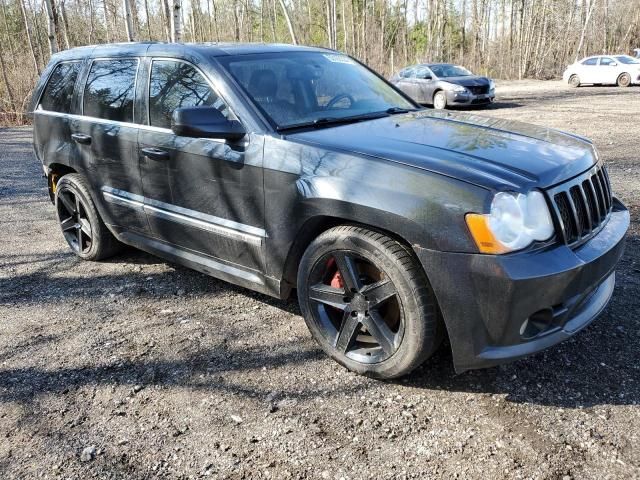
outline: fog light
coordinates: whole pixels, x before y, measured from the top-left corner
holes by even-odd
[[[532,315],[522,323],[520,330],[520,334],[523,339],[531,339],[546,331],[552,324],[554,316],[552,308],[550,308],[540,310]]]

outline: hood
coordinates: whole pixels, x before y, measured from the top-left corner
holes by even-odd
[[[314,130],[288,135],[286,139],[325,148],[375,157],[408,165],[452,177],[490,189],[504,189],[525,190],[535,187],[546,188],[562,182],[585,171],[598,161],[592,144],[586,139],[555,130],[524,123],[471,114],[427,110],[330,128]]]
[[[445,77],[442,78],[438,77],[438,80],[441,81],[463,86],[467,87],[478,86],[484,86],[488,85],[490,81],[487,77],[482,77],[473,75],[471,76]]]

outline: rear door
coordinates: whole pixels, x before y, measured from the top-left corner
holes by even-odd
[[[106,222],[112,225],[145,233],[150,232],[142,206],[142,188],[137,157],[137,144],[138,128],[134,120],[136,77],[140,62],[139,58],[98,58],[92,60],[82,92],[81,117],[76,117],[72,123],[72,136],[81,154],[82,168],[99,197]]]
[[[147,65],[149,82],[146,91],[148,125],[140,130],[138,151],[145,201],[145,208],[154,236],[179,247],[220,259],[233,264],[259,271],[263,270],[264,216],[264,198],[262,165],[263,137],[248,135],[240,142],[227,142],[221,139],[191,138],[174,135],[171,129],[171,117],[174,110],[181,107],[215,106],[229,119],[238,119],[201,69],[186,61],[163,58],[152,58]],[[239,274],[234,268],[228,270]]]
[[[38,158],[46,165],[57,163],[77,168],[78,157],[79,153],[76,145],[72,138],[71,123],[71,114],[75,113],[76,106],[73,101],[73,95],[82,66],[82,61],[59,62],[51,71],[44,89],[34,108],[33,130],[34,146]]]

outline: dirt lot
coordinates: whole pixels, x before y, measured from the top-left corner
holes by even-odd
[[[615,191],[632,210],[632,226],[613,301],[598,321],[569,341],[540,355],[502,367],[455,376],[450,354],[444,349],[407,379],[386,383],[355,376],[324,357],[313,342],[294,302],[281,302],[243,290],[133,250],[105,263],[82,263],[67,250],[48,201],[40,167],[31,153],[29,129],[0,129],[0,452],[0,478],[279,478],[559,478],[640,478],[640,252],[640,88],[585,88],[570,90],[555,82],[508,83],[499,88],[499,103],[485,113],[560,128],[593,138],[607,163]]]

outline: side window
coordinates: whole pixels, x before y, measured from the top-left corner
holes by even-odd
[[[615,61],[610,58],[606,57],[601,57],[600,60],[600,65],[607,66],[609,66],[615,63]]]
[[[598,64],[598,57],[593,57],[587,59],[582,62],[582,65],[590,66],[594,66]]]
[[[84,91],[83,102],[83,115],[124,122],[133,122],[133,109],[135,93],[135,80],[138,62],[134,58],[124,60],[97,60],[93,62]]]
[[[174,110],[183,107],[214,106],[228,119],[232,116],[226,105],[212,89],[200,73],[190,65],[183,62],[171,60],[154,60],[152,64],[149,91],[149,115],[150,125],[165,128],[171,128],[171,117]]]
[[[44,110],[63,113],[70,113],[73,93],[75,85],[81,65],[78,61],[73,63],[62,63],[56,66],[51,75],[42,95],[39,107]]]

